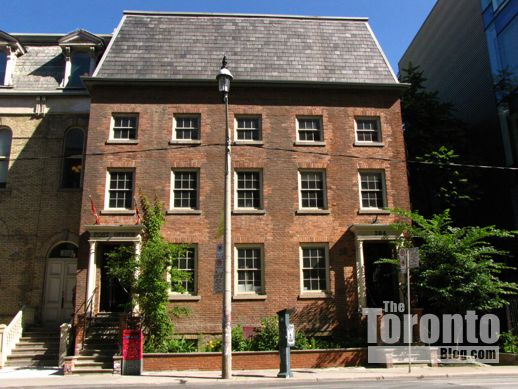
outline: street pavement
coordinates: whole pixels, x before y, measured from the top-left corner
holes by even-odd
[[[308,387],[360,387],[356,385],[351,386],[333,385],[337,384],[384,381],[387,387],[404,387],[395,382],[406,383],[405,387],[413,387],[406,385],[417,380],[433,382],[443,379],[455,379],[461,382],[465,379],[465,386],[469,386],[468,382],[491,378],[504,379],[503,383],[493,386],[472,386],[476,387],[509,387],[518,388],[518,366],[491,366],[485,365],[475,366],[436,367],[414,366],[410,374],[406,366],[387,369],[383,368],[350,367],[338,368],[316,369],[293,369],[294,377],[289,379],[277,378],[278,370],[263,370],[243,371],[235,370],[231,379],[227,380],[221,380],[219,371],[175,371],[145,372],[140,376],[125,376],[109,374],[87,374],[67,376],[63,376],[61,371],[57,369],[25,369],[5,368],[0,370],[0,388],[9,388],[13,387],[24,388],[32,387],[37,388],[51,387],[64,388],[85,387],[89,388],[102,387],[118,387],[173,386],[182,384],[182,388],[201,385],[215,387],[229,386],[236,387]],[[377,385],[367,386],[362,387],[377,387]],[[389,385],[392,380],[394,385]]]

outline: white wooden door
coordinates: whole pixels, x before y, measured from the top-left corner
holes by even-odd
[[[75,290],[77,261],[75,258],[62,258],[58,259],[48,258],[47,268],[43,314],[43,322],[46,324],[57,324],[65,322],[69,322],[74,311],[73,302]]]

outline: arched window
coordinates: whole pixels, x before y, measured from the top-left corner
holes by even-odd
[[[52,249],[50,253],[49,258],[73,258],[77,257],[77,247],[75,244],[68,242],[64,243],[59,244]]]
[[[6,187],[8,171],[9,163],[10,152],[11,148],[12,134],[11,130],[8,128],[0,128],[0,188],[4,188]]]
[[[79,128],[71,128],[66,132],[64,140],[64,158],[63,163],[62,186],[64,188],[79,188],[81,185],[81,179],[83,158],[84,136],[83,130]]]

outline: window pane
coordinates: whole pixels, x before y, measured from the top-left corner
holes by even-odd
[[[380,141],[378,121],[377,119],[359,119],[356,121],[357,141],[374,142],[378,142]]]
[[[327,290],[327,285],[325,248],[321,247],[306,247],[302,249],[303,261],[303,289],[309,291],[320,291]]]
[[[179,140],[199,140],[199,118],[195,116],[192,117],[178,117],[175,119],[176,123],[175,132],[175,138]]]
[[[4,129],[0,129],[0,188],[6,187],[7,176],[8,174],[8,169],[10,153],[11,148],[12,134],[10,130],[6,128],[2,128]]]
[[[136,139],[137,127],[137,116],[114,116],[113,135],[113,139]]]
[[[237,140],[261,140],[260,129],[260,123],[259,118],[237,118]]]
[[[301,172],[301,206],[304,208],[324,208],[324,178],[322,172]]]
[[[7,55],[5,51],[0,49],[0,85],[4,85],[5,76],[7,60]]]
[[[184,208],[197,209],[197,172],[187,171],[174,171],[173,196],[173,208]]]
[[[180,291],[184,290],[188,293],[193,294],[195,293],[195,248],[192,247],[185,250],[177,259],[177,268],[182,271],[184,274],[183,280],[179,281],[179,284],[181,286]],[[172,289],[174,292],[176,288],[178,292],[178,288],[175,287],[178,286],[178,285],[172,284]]]
[[[259,172],[237,172],[237,208],[250,208],[259,209],[261,206],[261,197],[260,174]]]
[[[298,119],[298,135],[300,141],[322,141],[320,122],[320,119],[316,118],[307,118],[303,119]]]
[[[362,208],[384,208],[384,198],[382,178],[382,173],[361,173],[361,186]]]
[[[237,251],[238,256],[237,261],[238,265],[237,272],[237,276],[238,292],[260,292],[262,289],[261,257],[261,248],[239,248]]]
[[[71,56],[71,74],[67,86],[71,86],[75,87],[82,86],[82,82],[79,76],[88,76],[90,71],[90,62],[91,58],[89,52],[73,52]]]
[[[110,175],[109,203],[109,207],[112,208],[131,209],[132,205],[133,177],[133,172],[111,172]]]
[[[65,136],[64,147],[63,174],[62,172],[62,187],[67,188],[79,188],[81,183],[82,162],[82,158],[84,139],[84,135],[82,130],[78,128],[68,130]]]

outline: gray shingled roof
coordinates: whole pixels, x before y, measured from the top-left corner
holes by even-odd
[[[230,15],[188,14],[171,14],[127,12],[122,24],[96,74],[97,78],[213,80],[219,68],[223,54],[227,55],[230,69],[236,80],[268,81],[368,83],[396,83],[388,65],[369,29],[365,19],[348,19]]]
[[[41,47],[35,46],[26,46],[27,52],[23,55],[17,58],[16,65],[14,69],[13,80],[13,85],[16,90],[54,90],[58,88],[63,78],[64,74],[65,63],[60,46],[45,46]]]

